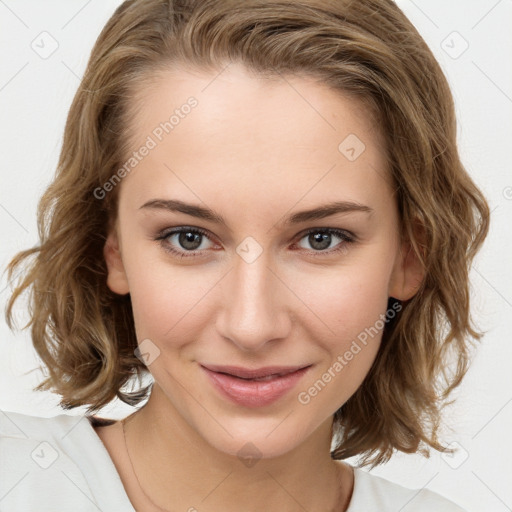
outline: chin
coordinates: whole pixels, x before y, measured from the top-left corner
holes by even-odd
[[[282,421],[286,414],[277,417],[241,420],[239,417],[235,422],[230,423],[219,418],[219,422],[224,428],[216,426],[214,435],[212,429],[204,433],[199,432],[208,444],[218,451],[237,458],[249,467],[259,459],[269,459],[279,457],[291,451],[308,438],[305,432],[297,433],[297,426],[288,420]]]

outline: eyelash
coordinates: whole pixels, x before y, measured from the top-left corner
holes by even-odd
[[[334,234],[342,240],[336,248],[328,250],[312,251],[306,251],[314,257],[321,257],[327,255],[331,255],[346,249],[346,244],[350,244],[356,241],[355,235],[347,231],[334,228],[311,228],[300,234],[298,241],[313,233],[323,233]],[[203,250],[189,251],[180,251],[175,249],[166,241],[170,236],[184,232],[189,233],[200,234],[209,239],[208,233],[204,230],[199,228],[183,226],[170,230],[160,232],[154,240],[159,241],[164,250],[174,255],[184,258],[197,256]]]

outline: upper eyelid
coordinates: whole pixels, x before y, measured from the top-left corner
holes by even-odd
[[[350,231],[346,229],[342,228],[326,227],[311,227],[313,228],[308,228],[298,233],[296,236],[304,236],[311,232],[319,231],[319,232],[323,231],[332,232],[335,234],[338,232],[341,233],[345,233],[352,238],[356,238],[356,235]]]

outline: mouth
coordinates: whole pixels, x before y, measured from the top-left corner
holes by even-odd
[[[295,387],[312,365],[301,365],[292,367],[276,366],[254,369],[229,366],[207,365],[201,365],[201,369],[205,372],[213,386],[223,398],[227,398],[232,402],[240,406],[249,407],[261,407],[272,403],[285,395]]]
[[[208,365],[201,365],[205,368],[214,372],[228,375],[242,379],[247,380],[261,381],[270,380],[276,377],[281,377],[310,366],[312,365],[286,366],[271,366],[254,369],[232,366]]]

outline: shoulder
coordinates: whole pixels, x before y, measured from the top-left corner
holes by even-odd
[[[0,496],[5,496],[2,500],[2,512],[33,510],[43,511],[58,510],[72,510],[80,512],[106,506],[123,496],[121,483],[113,465],[100,439],[96,434],[87,416],[62,414],[51,417],[41,417],[14,412],[0,411]],[[126,510],[133,510],[127,506]]]
[[[110,420],[104,420],[100,418],[94,418],[83,415],[75,415],[61,414],[49,417],[42,417],[28,414],[0,410],[0,439],[4,447],[8,445],[25,446],[37,446],[43,442],[48,449],[48,453],[53,450],[64,455],[75,454],[77,447],[83,448],[98,448],[98,439],[92,426],[104,426],[110,424]]]
[[[84,434],[89,434],[94,433],[93,427],[101,427],[110,425],[116,422],[116,420],[106,419],[92,416],[60,414],[55,416],[47,417],[42,417],[16,412],[4,411],[0,410],[0,436],[3,440],[10,439],[53,439],[59,444],[69,435],[76,437],[77,433]]]
[[[354,467],[354,486],[352,498],[347,512],[363,512],[369,509],[377,509],[383,512],[400,510],[402,512],[430,512],[434,510],[438,512],[466,512],[464,509],[435,492],[427,489],[411,489],[356,467]]]
[[[3,438],[10,438],[27,439],[33,437],[58,436],[66,433],[80,422],[87,419],[85,416],[75,416],[63,414],[51,417],[42,417],[16,412],[0,411],[0,436]]]

